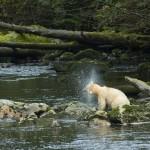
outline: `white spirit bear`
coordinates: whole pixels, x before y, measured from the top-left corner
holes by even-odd
[[[96,95],[98,99],[98,103],[100,107],[100,110],[105,110],[107,105],[109,107],[112,109],[115,108],[119,108],[120,112],[122,112],[125,110],[122,107],[125,105],[130,105],[130,102],[125,94],[121,91],[117,89],[105,86],[101,86],[95,83],[90,83],[90,84],[86,86],[86,89],[88,93]]]

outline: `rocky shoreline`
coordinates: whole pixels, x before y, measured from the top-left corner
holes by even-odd
[[[45,118],[50,121],[51,119],[52,121],[50,126],[53,127],[59,126],[59,122],[56,120],[59,119],[65,116],[69,116],[69,117],[78,121],[84,121],[89,124],[92,125],[101,126],[122,125],[126,125],[144,122],[149,122],[150,120],[150,102],[146,102],[146,103],[128,106],[125,106],[125,111],[121,114],[120,114],[118,109],[103,111],[97,110],[96,108],[88,106],[87,104],[82,103],[78,101],[73,101],[65,104],[57,105],[51,107],[48,105],[44,103],[28,103],[16,102],[9,100],[1,99],[0,102],[0,119],[2,120],[8,118],[14,120],[19,123],[23,123],[25,121],[38,120],[41,118]]]

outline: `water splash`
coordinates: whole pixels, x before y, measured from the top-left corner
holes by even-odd
[[[79,84],[82,84],[78,86],[82,87],[80,88],[82,89],[80,93],[79,92],[80,96],[81,101],[82,101],[88,104],[93,106],[94,104],[95,106],[95,102],[98,102],[94,99],[96,99],[96,97],[87,93],[88,92],[82,90],[89,84],[92,83],[102,84],[100,85],[104,84],[104,82],[102,74],[99,73],[101,72],[99,72],[93,67],[89,72],[85,74],[84,71],[81,75],[81,76]]]

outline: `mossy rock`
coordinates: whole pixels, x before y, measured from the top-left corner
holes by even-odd
[[[95,114],[95,110],[93,107],[93,109],[86,104],[76,101],[68,103],[68,107],[65,109],[65,113],[66,113],[74,118],[78,120],[89,120],[89,118]]]
[[[64,61],[55,61],[54,63],[53,61],[53,66],[55,71],[58,72],[66,72],[70,71],[71,65],[72,67],[72,62]]]
[[[71,52],[64,52],[59,58],[59,60],[67,61],[68,60],[73,60],[74,56],[75,55]]]
[[[120,61],[121,63],[125,63],[126,62],[127,63],[130,59],[129,55],[126,53],[124,53],[120,55]]]
[[[121,54],[121,50],[116,48],[117,49],[113,49],[112,51],[112,55],[116,57],[119,57]]]
[[[0,108],[3,108],[0,113],[2,117],[2,120],[5,116],[5,113],[7,113],[8,117],[9,115],[11,120],[12,118],[17,120],[20,121],[31,119],[41,118],[42,117],[47,116],[47,115],[51,117],[56,114],[54,110],[51,107],[44,103],[27,103],[17,102],[9,100],[4,99],[0,99]],[[9,109],[9,108],[12,110],[11,112]],[[12,115],[12,111],[14,112]]]
[[[139,90],[133,86],[131,85],[123,84],[125,85],[113,86],[116,88],[122,91],[126,94],[131,94],[129,95],[133,94],[131,95],[137,95],[139,92]]]
[[[100,59],[101,58],[101,54],[97,51],[92,49],[88,49],[80,51],[74,56],[74,60],[80,60],[84,58],[95,59]]]
[[[110,65],[108,64],[110,63],[98,61],[94,60],[96,61],[93,60],[83,59],[79,61],[75,61],[71,62],[70,69],[70,71],[78,71],[76,72],[83,70],[86,72],[89,72],[94,68],[96,72],[101,73],[99,72],[104,72],[108,70]]]
[[[57,51],[56,49],[55,51],[48,53],[42,58],[43,62],[44,63],[55,60],[56,58],[60,56],[63,52],[64,51],[58,51],[60,50]]]
[[[122,124],[123,123],[122,120],[121,115],[119,111],[119,109],[114,109],[108,112],[108,117],[111,123],[117,124],[115,123],[119,124]]]
[[[127,124],[131,124],[137,122],[135,123],[141,122],[145,122],[150,121],[150,110],[149,106],[146,106],[146,104],[141,105],[143,104],[139,105],[136,105],[124,106],[125,110],[122,114],[120,114],[119,109],[113,109],[112,111],[108,112],[108,117],[110,121],[110,122],[114,123]]]
[[[94,61],[87,59],[83,59],[79,61],[58,61],[53,63],[54,68],[56,71],[57,72],[73,72],[71,73],[77,72],[77,73],[84,70],[84,71],[88,73],[88,72],[92,72],[90,71],[94,68],[97,73],[104,72],[108,70],[110,65],[108,64],[110,63],[97,61],[96,60]]]
[[[143,79],[150,80],[150,62],[145,62],[147,63],[143,63],[139,64],[137,71],[141,78]]]

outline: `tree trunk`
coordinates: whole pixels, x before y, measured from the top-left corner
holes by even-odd
[[[77,42],[83,43],[95,45],[111,45],[117,47],[134,49],[136,50],[140,49],[144,49],[148,50],[150,47],[150,36],[148,35],[129,34],[118,33],[112,32],[90,32],[74,31],[60,30],[42,29],[35,29],[30,27],[26,27],[17,25],[0,22],[0,28],[5,28],[3,29],[12,30],[21,33],[25,33],[38,35],[51,38],[56,38],[70,40],[79,41]]]
[[[20,43],[16,42],[18,43],[14,42],[0,42],[0,47],[6,47],[15,48],[30,49],[46,50],[76,50],[80,49],[84,47],[85,49],[85,46],[75,43],[64,43],[56,44],[40,43],[24,43],[18,42]]]
[[[135,78],[133,78],[126,76],[125,79],[133,85],[142,92],[149,96],[150,96],[150,87],[146,82],[139,80]]]

